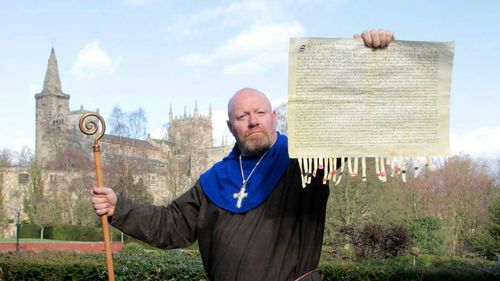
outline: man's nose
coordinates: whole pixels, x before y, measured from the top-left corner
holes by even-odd
[[[252,127],[258,126],[260,124],[260,120],[258,116],[255,114],[251,113],[249,117],[249,126]]]

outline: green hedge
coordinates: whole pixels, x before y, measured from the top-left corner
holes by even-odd
[[[474,260],[428,257],[425,263],[418,260],[414,268],[412,257],[407,257],[382,261],[378,260],[355,262],[330,259],[322,259],[319,269],[324,280],[340,280],[344,281],[364,280],[369,281],[412,280],[429,281],[433,280],[462,281],[500,280],[500,267],[493,262]],[[0,280],[107,280],[105,269],[105,258],[103,254],[80,254],[61,252],[23,253],[0,254]],[[202,264],[197,251],[188,252],[177,250],[168,251],[141,249],[142,246],[131,244],[128,250],[114,255],[115,276],[117,281],[140,280],[179,280],[194,281],[205,280]]]
[[[81,254],[62,252],[49,252],[45,251],[38,253],[23,252],[18,255],[13,253],[5,254],[0,254],[0,280],[10,281],[19,280],[42,280],[46,281],[67,280],[107,280],[104,254]],[[194,281],[205,280],[205,275],[202,267],[201,260],[198,254],[189,254],[176,250],[169,251],[147,250],[140,252],[114,255],[115,276],[117,281],[156,280],[179,280]]]
[[[0,254],[0,280],[45,280],[49,281],[62,280],[106,280],[105,265],[103,268],[102,263],[106,263],[103,255],[81,254],[62,252],[49,252],[45,251],[40,253],[28,252],[23,252],[18,255],[14,253]]]
[[[74,241],[102,241],[102,235],[100,231],[97,227],[84,227],[73,225],[67,225],[59,224],[57,225],[51,225],[46,227],[47,238],[55,240]]]
[[[74,225],[58,224],[53,225],[45,226],[44,233],[44,238],[47,239],[69,241],[102,241],[103,239],[102,229],[99,227],[87,227]],[[20,238],[40,238],[40,226],[33,224],[23,224],[20,228]],[[110,227],[111,235],[113,241],[120,241],[121,237],[121,232],[113,227]],[[131,238],[125,235],[125,241],[126,241]]]
[[[22,224],[19,229],[19,237],[22,238],[40,238],[40,228],[38,225],[30,224]]]
[[[322,280],[331,280],[354,281],[362,280],[369,281],[386,281],[399,280],[432,281],[436,280],[457,281],[478,281],[499,280],[500,276],[500,267],[491,264],[476,264],[451,260],[444,262],[437,260],[432,264],[427,266],[418,263],[415,268],[409,260],[394,259],[383,262],[379,260],[373,261],[358,262],[346,261],[339,261],[327,263],[321,263],[319,269],[322,275]]]

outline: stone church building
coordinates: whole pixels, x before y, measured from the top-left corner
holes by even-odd
[[[112,167],[118,165],[120,170],[124,168],[135,171],[133,177],[137,181],[142,181],[148,190],[154,197],[154,204],[164,204],[169,202],[193,185],[201,173],[228,154],[233,146],[223,143],[219,146],[214,146],[212,130],[212,114],[211,107],[207,115],[201,115],[195,101],[194,113],[188,115],[186,111],[180,116],[174,116],[171,105],[169,110],[168,123],[168,134],[162,139],[154,139],[149,136],[145,139],[134,139],[115,135],[105,134],[100,142],[102,153],[103,164]],[[91,156],[93,136],[84,136],[79,129],[79,121],[81,116],[89,111],[82,106],[74,111],[69,106],[70,95],[63,92],[54,48],[52,49],[49,58],[42,91],[35,95],[36,103],[36,133],[35,156],[36,162],[42,169],[43,180],[45,185],[45,192],[69,192],[55,188],[56,184],[64,177],[68,177],[68,172],[61,168],[61,155],[70,149],[89,152],[87,156]],[[4,172],[3,180],[4,206],[11,208],[22,208],[24,190],[29,183],[30,178],[27,170],[17,167],[13,167]],[[69,177],[78,177],[80,172],[72,170]],[[12,212],[7,211],[10,217]]]

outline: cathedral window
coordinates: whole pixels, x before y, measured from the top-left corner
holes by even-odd
[[[57,181],[57,175],[53,174],[50,174],[49,177],[49,183],[51,184],[55,184]]]
[[[152,175],[148,175],[147,179],[149,184],[155,184],[156,182],[156,176]]]
[[[51,123],[53,129],[54,128],[62,128],[65,122],[64,121],[64,117],[59,111],[54,117]]]
[[[29,174],[25,173],[20,173],[18,176],[18,184],[22,185],[26,185],[28,183],[29,179]]]

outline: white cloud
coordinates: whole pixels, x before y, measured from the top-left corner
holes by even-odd
[[[167,28],[169,32],[178,34],[191,35],[194,33],[202,33],[208,29],[212,29],[225,30],[231,27],[242,26],[258,22],[265,22],[274,21],[282,16],[281,7],[272,1],[260,0],[247,0],[243,1],[235,1],[228,4],[218,6],[198,11],[188,16],[181,16],[172,24]]]
[[[166,129],[164,128],[155,128],[157,129],[153,129],[150,133],[150,137],[156,139],[162,139],[164,138],[166,133]]]
[[[461,153],[470,154],[473,156],[486,157],[498,157],[500,154],[500,126],[492,128],[482,128],[478,129],[462,134],[450,134],[450,147],[452,154],[457,154]]]
[[[220,63],[222,72],[226,74],[249,74],[259,72],[278,64],[286,63],[288,50],[289,38],[303,34],[305,28],[297,21],[291,21],[283,10],[287,4],[279,1],[253,0],[237,1],[198,11],[188,16],[181,16],[168,28],[172,32],[187,35],[214,33],[222,35],[233,32],[232,37],[222,40],[220,45],[208,50],[196,51],[185,55],[180,58],[180,62],[187,66],[206,66],[211,64]]]
[[[191,53],[191,54],[181,57],[180,59],[183,64],[189,66],[193,66],[204,65],[209,64],[212,60],[211,58],[203,55],[199,53]]]
[[[288,103],[288,99],[284,98],[278,98],[280,99],[275,99],[271,100],[272,107],[275,108],[280,105]]]
[[[9,146],[10,149],[16,151],[21,151],[24,146],[26,146],[32,150],[34,151],[35,147],[35,143],[34,139],[26,137],[19,137],[12,143]]]
[[[270,23],[262,25],[255,25],[248,29],[242,31],[208,53],[204,54],[198,53],[191,53],[181,58],[181,62],[188,66],[205,65],[220,61],[227,64],[223,68],[223,73],[235,73],[239,74],[248,73],[255,73],[269,68],[274,65],[287,62],[289,38],[300,35],[304,33],[304,29],[298,21],[285,23]]]
[[[72,68],[72,73],[79,76],[90,77],[96,76],[104,74],[110,74],[115,71],[119,64],[119,59],[112,59],[107,52],[100,47],[99,43],[100,42],[96,40],[86,45],[80,50],[78,54],[75,62]]]
[[[258,73],[258,72],[269,68],[274,65],[281,63],[285,63],[288,55],[284,52],[278,52],[274,53],[270,52],[267,52],[262,54],[254,56],[248,59],[231,64],[226,66],[221,70],[225,74],[245,74]]]
[[[42,92],[40,91],[42,90],[39,90],[38,86],[34,83],[30,83],[29,87],[30,91],[29,93],[31,94],[36,93]]]
[[[277,51],[287,50],[289,38],[295,36],[304,32],[302,25],[296,21],[285,23],[269,23],[261,25],[253,25],[248,30],[244,30],[235,36],[226,41],[223,45],[214,50],[213,55],[216,58],[223,58],[238,57],[244,55],[254,55],[268,50]]]
[[[213,111],[212,120],[213,132],[213,136],[215,140],[213,144],[217,146],[221,144],[222,137],[226,137],[228,143],[234,143],[234,139],[226,125],[227,116],[227,112],[225,111]]]

